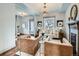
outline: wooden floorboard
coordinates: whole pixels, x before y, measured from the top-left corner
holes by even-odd
[[[16,47],[13,48],[1,54],[0,55],[1,56],[14,56],[17,51]]]

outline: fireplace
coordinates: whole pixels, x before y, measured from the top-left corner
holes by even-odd
[[[73,47],[73,55],[76,55],[76,34],[74,33],[70,33],[71,35],[71,43]]]
[[[73,47],[73,54],[74,56],[78,55],[78,34],[77,23],[70,23],[69,26],[69,40]]]

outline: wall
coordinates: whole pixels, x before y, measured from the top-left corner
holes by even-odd
[[[55,26],[57,26],[57,20],[64,20],[65,14],[66,13],[57,13],[59,12],[55,13],[57,12],[53,13],[55,12],[52,13],[45,16],[47,16],[51,17],[49,16],[55,16],[55,23],[56,21]],[[37,20],[35,21],[42,21],[43,23],[43,16],[37,16],[36,18]]]
[[[6,3],[5,4],[1,3],[3,4],[0,4],[0,53],[4,53],[3,52],[12,48],[15,46],[15,5],[14,4],[10,4]]]
[[[64,25],[65,23],[65,29],[63,30],[67,30],[64,32],[66,32],[66,36],[69,41],[69,32],[68,21],[69,16],[70,18],[70,13],[71,7],[75,4],[70,4],[70,5],[67,9],[66,13],[65,14]],[[78,8],[78,14],[76,20],[79,20],[79,4],[76,4]]]
[[[55,20],[56,23],[55,24],[56,27],[57,25],[56,26],[57,20],[64,20],[65,14],[64,13],[60,13],[56,12],[58,13],[54,12],[56,13],[52,13],[45,16],[55,16],[56,17]],[[43,16],[41,15],[39,16],[33,16],[35,21],[35,32],[36,34],[37,26],[37,21],[42,21],[43,23]],[[22,17],[22,19],[19,17],[18,17],[17,21],[18,19],[18,23],[21,19],[22,20],[20,24],[19,22],[19,24],[20,26],[23,21],[25,21],[25,22],[32,18],[31,16],[25,16],[27,17]],[[42,27],[41,27],[42,29],[44,28]],[[21,30],[20,28],[21,32],[23,31]],[[42,23],[42,25],[43,25],[43,24]]]
[[[64,20],[65,14],[66,13],[57,13],[59,12],[55,13],[57,12],[53,13],[55,12],[52,13],[45,16],[55,16],[56,18],[56,20]],[[37,16],[36,19],[37,17],[37,21],[42,20],[44,19],[42,17],[44,16]]]

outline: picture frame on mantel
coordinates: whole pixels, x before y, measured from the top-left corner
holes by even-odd
[[[57,27],[63,27],[63,20],[57,20]]]

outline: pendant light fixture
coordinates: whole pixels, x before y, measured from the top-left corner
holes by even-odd
[[[48,4],[44,3],[43,10],[43,15],[46,15],[47,13],[47,5]]]

